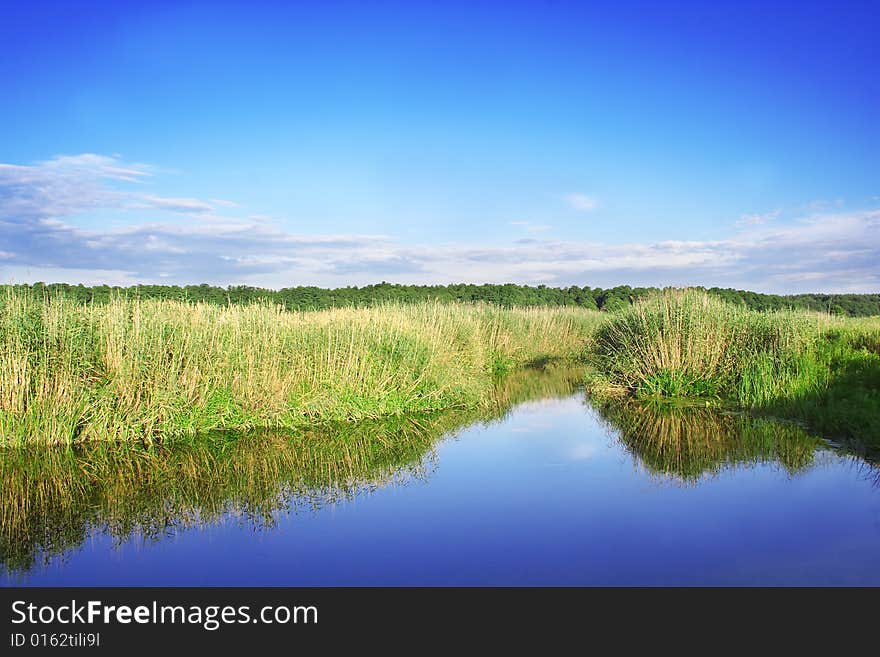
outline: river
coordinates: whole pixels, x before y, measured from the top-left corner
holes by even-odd
[[[290,434],[263,432],[245,436],[216,435],[164,448],[96,445],[69,450],[9,452],[0,461],[4,498],[0,543],[0,585],[254,585],[880,585],[880,476],[875,464],[791,425],[701,409],[666,409],[634,404],[593,406],[571,372],[525,373],[500,387],[496,408],[480,413],[458,413],[317,429]]]

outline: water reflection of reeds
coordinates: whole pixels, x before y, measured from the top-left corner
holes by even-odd
[[[242,435],[219,433],[170,444],[145,445],[129,442],[121,444],[89,443],[70,448],[34,447],[0,450],[0,483],[5,497],[0,512],[0,567],[10,572],[24,571],[80,545],[92,532],[105,533],[120,542],[137,535],[151,541],[184,528],[200,526],[232,516],[257,528],[271,527],[280,513],[314,510],[389,485],[399,485],[426,476],[433,467],[434,447],[440,438],[474,422],[503,417],[512,406],[528,399],[569,396],[583,373],[577,368],[560,367],[512,374],[497,384],[491,408],[480,412],[463,411],[379,421],[327,425],[300,432],[266,431]]]
[[[623,445],[650,473],[692,482],[734,466],[739,467],[764,463],[780,464],[792,476],[809,468],[815,463],[817,449],[827,444],[819,438],[809,434],[798,426],[740,414],[721,413],[713,409],[688,406],[684,407],[619,401],[599,407],[600,415],[616,432]]]

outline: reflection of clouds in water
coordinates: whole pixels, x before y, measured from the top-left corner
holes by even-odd
[[[570,460],[585,460],[594,457],[598,451],[596,445],[589,443],[578,443],[571,448],[568,454]]]
[[[518,413],[527,415],[532,414],[541,414],[549,409],[571,406],[572,398],[569,394],[564,397],[559,398],[553,397],[523,402],[515,408]]]
[[[520,434],[551,432],[558,426],[553,422],[546,419],[547,410],[558,409],[564,409],[571,406],[572,397],[568,396],[560,398],[548,398],[523,402],[516,406],[515,410],[518,417],[515,425],[508,427],[509,433]]]
[[[552,430],[554,426],[548,423],[531,423],[510,428],[510,433],[523,434],[544,432]]]
[[[596,458],[600,453],[602,447],[608,447],[603,443],[589,438],[585,439],[578,431],[560,431],[559,422],[548,421],[547,416],[548,410],[557,417],[559,411],[574,411],[580,416],[590,407],[585,405],[584,400],[580,394],[576,393],[567,397],[528,401],[517,406],[516,411],[519,416],[515,425],[508,427],[507,432],[511,435],[522,436],[525,441],[541,440],[554,442],[553,455],[558,460],[551,465],[559,465]]]

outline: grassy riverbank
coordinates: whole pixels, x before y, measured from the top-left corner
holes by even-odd
[[[612,315],[597,330],[589,350],[596,370],[589,383],[596,395],[626,395],[645,398],[695,399],[727,404],[801,421],[822,433],[857,439],[874,446],[880,445],[880,318],[846,319],[823,314],[793,311],[762,313],[729,304],[695,290],[669,290],[636,303],[633,307]]]
[[[154,440],[221,429],[292,428],[322,422],[350,421],[448,409],[484,409],[492,405],[497,377],[522,365],[556,359],[587,358],[594,368],[587,384],[594,395],[687,400],[727,405],[801,421],[819,432],[880,446],[880,318],[850,319],[802,311],[759,312],[728,303],[699,290],[666,290],[611,314],[576,308],[506,309],[488,305],[427,303],[291,313],[269,303],[223,306],[175,301],[116,299],[104,304],[85,304],[8,289],[0,298],[0,445],[67,444],[99,440]]]
[[[99,440],[149,440],[215,430],[266,427],[296,427],[317,422],[355,420],[453,408],[478,408],[492,403],[493,379],[514,367],[538,360],[578,357],[601,318],[598,312],[579,309],[502,309],[490,306],[428,303],[299,313],[268,304],[225,307],[169,301],[116,300],[100,305],[81,305],[60,297],[46,299],[10,290],[0,298],[0,444],[63,444]]]

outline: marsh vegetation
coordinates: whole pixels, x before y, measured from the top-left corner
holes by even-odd
[[[623,395],[642,399],[699,400],[707,404],[723,404],[764,414],[799,420],[817,431],[880,446],[880,318],[847,319],[824,314],[799,311],[757,312],[726,303],[697,290],[666,290],[607,318],[595,333],[588,354],[595,367],[590,380],[591,389],[599,396]]]
[[[61,444],[100,440],[152,440],[194,435],[208,431],[309,426],[317,422],[350,421],[456,408],[480,409],[491,403],[494,380],[515,367],[553,359],[578,358],[601,315],[576,309],[501,309],[489,306],[428,304],[395,305],[298,313],[267,304],[228,307],[168,301],[135,301],[120,299],[101,305],[81,305],[62,297],[45,300],[10,292],[0,299],[0,441],[6,445]]]
[[[589,363],[588,389],[594,397],[623,396],[641,399],[692,400],[801,421],[818,432],[880,446],[880,320],[794,310],[760,312],[727,302],[700,289],[668,290],[649,295],[614,313],[574,307],[505,308],[490,304],[438,303],[388,303],[367,307],[294,312],[266,302],[238,305],[116,298],[86,305],[63,295],[44,297],[8,287],[0,299],[0,444],[70,444],[100,440],[152,442],[213,431],[305,427],[320,423],[383,418],[453,409],[484,409],[491,405],[495,382],[522,366],[558,361]]]

